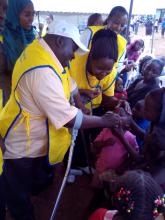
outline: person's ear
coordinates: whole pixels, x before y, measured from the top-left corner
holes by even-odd
[[[56,40],[56,46],[59,48],[63,48],[64,44],[64,38],[60,36],[58,36]]]

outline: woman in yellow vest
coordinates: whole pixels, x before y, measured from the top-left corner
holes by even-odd
[[[73,78],[76,82],[79,89],[81,95],[84,95],[88,97],[88,99],[92,100],[92,108],[96,108],[100,106],[107,106],[111,107],[113,103],[114,99],[113,100],[114,92],[114,88],[116,76],[116,72],[113,65],[117,62],[118,54],[117,35],[112,31],[108,29],[101,29],[93,36],[90,52],[84,55],[76,55],[72,61],[70,67],[70,73]]]
[[[74,57],[74,52],[79,48],[87,52],[87,48],[81,43],[78,29],[74,26],[66,22],[62,21],[54,26],[44,38],[34,40],[24,51],[16,63],[12,77],[12,90],[10,98],[8,102],[0,113],[0,133],[4,140],[5,144],[3,178],[8,208],[12,216],[15,220],[34,219],[33,209],[30,201],[30,197],[32,182],[37,180],[37,171],[41,169],[43,161],[47,155],[50,164],[55,164],[61,162],[71,143],[71,135],[68,128],[74,128],[112,127],[120,125],[120,117],[112,113],[108,113],[101,117],[83,115],[82,111],[71,105],[69,101],[70,97],[71,83],[70,77],[64,69]],[[74,85],[72,90],[76,89]]]
[[[79,91],[84,102],[87,102],[86,107],[92,110],[94,115],[102,115],[105,111],[113,109],[116,105],[123,105],[123,106],[129,114],[130,112],[129,104],[126,102],[117,100],[114,96],[114,90],[115,82],[117,77],[116,70],[116,64],[118,60],[118,36],[115,32],[108,29],[99,29],[94,35],[91,42],[91,47],[90,52],[84,55],[76,55],[74,60],[72,60],[70,67],[70,73],[73,78],[76,82],[79,89]],[[74,168],[87,166],[84,152],[82,136],[79,134],[76,144],[80,147],[75,148],[72,166]],[[93,139],[99,131],[96,129],[92,129],[91,134],[92,132]],[[89,131],[85,136],[88,143]]]
[[[35,13],[33,4],[31,0],[8,0],[9,4],[6,17],[5,22],[3,33],[3,47],[5,59],[5,67],[4,72],[0,74],[2,79],[3,97],[4,98],[3,103],[4,104],[6,103],[10,95],[11,89],[11,77],[13,69],[14,66],[16,61],[21,54],[25,47],[35,39],[35,30],[32,24],[34,16]]]
[[[120,34],[127,24],[128,18],[128,13],[124,7],[120,6],[117,6],[113,8],[109,14],[107,19],[106,20],[106,26],[90,26],[82,33],[81,37],[81,41],[89,48],[91,47],[91,42],[94,35],[98,30],[105,28],[105,29],[107,28],[113,31],[117,34],[118,48],[118,61],[116,64],[118,68],[122,66],[123,66],[123,62],[125,58],[126,50],[126,39],[122,36]]]
[[[114,96],[114,89],[116,77],[116,73],[114,65],[117,61],[118,57],[118,50],[117,37],[116,33],[108,29],[101,29],[95,33],[92,39],[91,48],[89,53],[83,55],[79,54],[76,54],[70,65],[70,73],[72,77],[76,82],[80,92],[81,98],[88,108],[92,111],[94,115],[102,115],[106,108],[106,111],[112,109],[118,104],[118,100]],[[72,168],[83,167],[87,166],[86,159],[83,144],[82,136],[80,132],[76,141],[76,146],[75,150],[72,164]],[[96,134],[98,129],[93,129],[85,134],[86,142],[88,142],[88,136],[94,133]]]

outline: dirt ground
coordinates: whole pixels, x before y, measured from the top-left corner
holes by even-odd
[[[154,33],[153,48],[153,54],[156,56],[165,56],[165,36],[163,39],[161,36],[161,31],[159,27],[158,33]],[[139,39],[143,39],[145,42],[145,49],[147,53],[151,53],[151,51],[152,39],[151,41],[152,36],[150,37],[146,37],[145,34],[145,29],[143,26],[139,28],[138,34],[133,36],[133,40],[135,38]]]
[[[153,43],[154,48],[155,56],[165,56],[165,38],[161,38],[160,35],[160,33],[159,33],[155,35],[154,44]]]
[[[90,206],[94,195],[94,191],[91,187],[91,179],[88,175],[85,175],[77,177],[75,183],[71,184],[67,184],[60,203],[55,220],[87,220],[89,206]],[[32,197],[32,202],[33,202],[36,219],[37,220],[49,220],[52,212],[55,200],[56,200],[57,194],[61,184],[64,172],[64,168],[62,164],[55,167],[55,175],[54,180],[52,185],[38,196]],[[5,220],[12,220],[12,219],[9,215],[9,213],[7,213],[7,219]]]

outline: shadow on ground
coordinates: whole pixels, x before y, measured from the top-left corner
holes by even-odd
[[[82,176],[77,177],[75,183],[71,184],[67,184],[61,200],[55,220],[87,220],[88,213],[89,207],[93,198],[94,194],[93,190],[90,186],[91,181],[89,176],[84,175]],[[54,180],[52,185],[38,196],[32,198],[33,203],[35,211],[36,220],[49,220],[52,212],[54,203],[61,183],[64,172],[64,168],[63,168],[62,164],[55,167],[55,175]],[[7,218],[7,220],[11,220],[11,219],[8,213]]]

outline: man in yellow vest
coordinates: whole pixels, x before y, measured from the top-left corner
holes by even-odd
[[[2,96],[3,98],[3,93],[1,87],[2,89],[2,84],[4,81],[2,79],[2,75],[1,73],[3,73],[5,64],[4,63],[4,53],[2,45],[3,43],[3,39],[1,34],[3,30],[4,21],[6,14],[8,3],[8,1],[6,0],[0,0],[0,75],[1,75],[0,78],[0,110],[3,105],[3,101]],[[5,214],[6,210],[5,203],[5,199],[3,185],[1,174],[2,174],[2,163],[3,165],[2,152],[0,148],[0,218],[1,220],[5,220]]]
[[[33,210],[30,200],[30,195],[33,181],[37,181],[37,173],[42,170],[43,162],[48,155],[49,164],[54,164],[62,161],[64,156],[70,145],[71,141],[71,135],[68,128],[76,128],[111,127],[120,126],[120,117],[112,113],[108,113],[101,117],[84,115],[82,111],[70,104],[71,90],[74,94],[77,89],[75,84],[70,78],[67,71],[63,70],[74,57],[74,53],[78,48],[84,51],[88,51],[86,47],[81,43],[78,29],[74,26],[62,20],[54,26],[44,38],[34,40],[24,51],[16,63],[14,69],[12,79],[12,89],[10,98],[0,114],[0,133],[4,140],[5,145],[3,177],[8,208],[12,216],[16,220],[30,220],[34,219]]]

